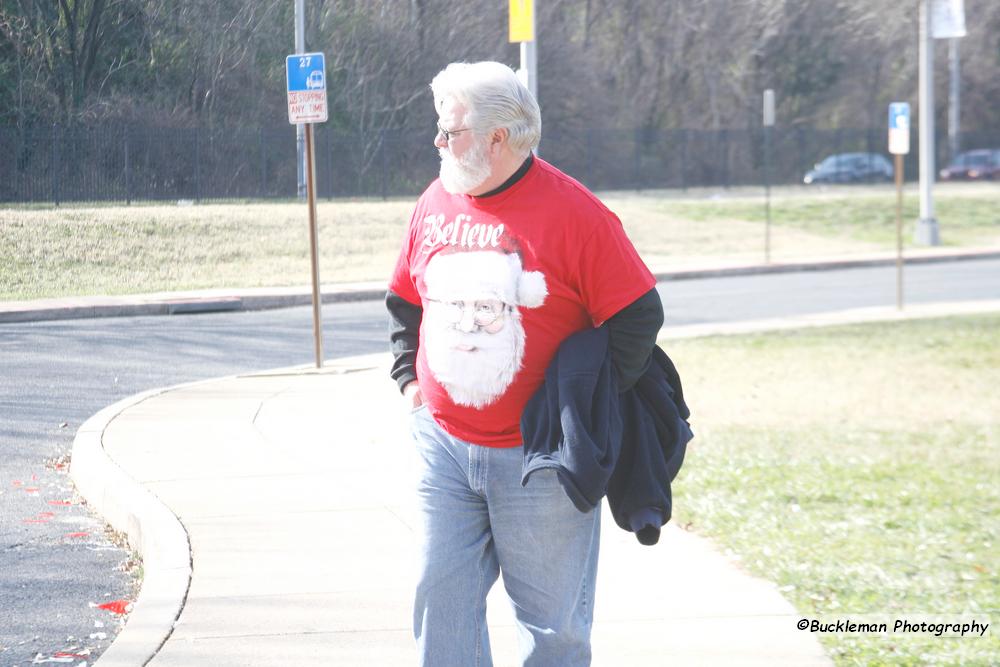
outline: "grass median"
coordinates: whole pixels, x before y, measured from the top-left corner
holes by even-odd
[[[842,187],[822,197],[776,197],[771,209],[772,221],[777,227],[794,229],[828,238],[839,238],[895,248],[896,239],[896,193],[882,188],[852,193]],[[962,184],[957,187],[944,189],[935,200],[935,214],[943,226],[942,240],[945,246],[986,245],[1000,245],[1000,189],[990,184]],[[688,219],[701,222],[736,219],[757,223],[765,222],[765,211],[758,203],[744,201],[712,201],[692,203],[679,202],[672,207],[676,214]],[[911,188],[903,196],[902,219],[907,228],[904,239],[908,243],[912,237],[912,225],[919,216],[919,195]]]
[[[303,203],[256,202],[189,205],[24,206],[0,208],[0,300],[105,294],[115,295],[174,290],[309,285],[310,278],[307,212]],[[758,191],[744,189],[732,191],[606,193],[601,197],[620,217],[643,258],[654,268],[677,268],[709,261],[762,261],[764,248],[763,199]],[[813,256],[845,255],[894,249],[894,196],[890,187],[817,190],[798,188],[777,189],[773,203],[772,258],[777,260]],[[402,200],[321,202],[318,207],[321,278],[326,283],[388,279],[414,200]],[[937,201],[946,245],[1000,245],[1000,184],[940,188]],[[906,218],[909,228],[916,216],[915,193],[908,196]]]
[[[804,617],[864,621],[875,614],[904,619],[921,614],[956,615],[1000,622],[1000,436],[1000,315],[877,324],[664,342],[683,376],[696,436],[675,488],[675,522],[712,538],[747,570],[776,583]],[[1000,632],[993,626],[985,637],[943,638],[925,634],[826,633],[819,637],[839,665],[990,665],[1000,653]]]

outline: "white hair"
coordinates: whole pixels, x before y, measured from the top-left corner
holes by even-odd
[[[507,128],[509,135],[508,142],[512,149],[526,154],[538,146],[541,134],[541,119],[538,104],[531,92],[524,86],[510,67],[492,60],[474,63],[452,63],[434,77],[430,85],[434,96],[435,108],[439,108],[446,98],[452,98],[463,105],[467,112],[467,123],[480,134],[496,128]]]

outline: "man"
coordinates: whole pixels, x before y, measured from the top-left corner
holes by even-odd
[[[413,411],[412,429],[419,462],[417,497],[421,521],[414,627],[421,664],[442,667],[492,665],[485,611],[486,595],[500,574],[514,606],[523,665],[588,666],[601,512],[579,513],[561,487],[553,470],[541,470],[521,487],[522,445],[519,423],[524,406],[543,381],[546,368],[563,340],[579,330],[608,323],[612,363],[620,391],[634,384],[645,368],[664,315],[653,277],[642,262],[614,214],[579,183],[532,154],[541,136],[538,104],[509,67],[493,62],[451,64],[430,83],[439,120],[435,142],[441,157],[440,177],[423,193],[414,210],[386,299],[392,322],[390,336],[395,357],[392,374]]]

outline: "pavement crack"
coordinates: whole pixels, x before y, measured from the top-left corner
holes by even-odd
[[[261,400],[258,404],[258,406],[252,418],[251,422],[256,428],[258,418],[263,408],[264,404],[264,400]]]
[[[250,423],[257,429],[257,422],[260,415],[266,402],[291,391],[289,387],[283,387],[283,388],[264,398],[259,401],[258,406]]]

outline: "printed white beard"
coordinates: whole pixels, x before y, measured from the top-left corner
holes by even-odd
[[[466,194],[481,185],[489,176],[491,171],[488,159],[485,142],[477,141],[461,158],[456,158],[448,151],[444,149],[438,149],[441,161],[439,176],[445,190],[452,194]]]
[[[425,312],[427,320],[424,325],[428,365],[437,380],[447,391],[452,400],[457,404],[479,409],[493,402],[505,392],[520,369],[523,360],[525,334],[517,309],[507,313],[504,329],[493,334],[481,330],[474,332],[461,332],[444,320],[432,303]]]

